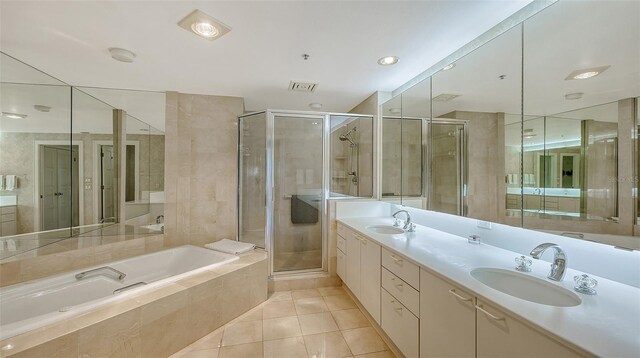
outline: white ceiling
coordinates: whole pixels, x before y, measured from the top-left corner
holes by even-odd
[[[83,86],[183,92],[245,97],[247,111],[268,108],[305,109],[310,102],[320,102],[327,111],[347,111],[378,90],[391,91],[462,46],[527,4],[531,0],[444,1],[353,1],[349,2],[315,1],[202,2],[186,1],[3,1],[1,5],[0,49],[70,84]],[[177,27],[176,22],[196,8],[211,15],[233,28],[230,33],[212,43]],[[136,62],[129,64],[112,61],[107,47],[122,47],[137,53]],[[314,94],[287,92],[290,80],[317,82],[319,86]],[[401,61],[395,66],[384,67],[377,65],[376,60],[385,55],[398,55]],[[312,55],[308,62],[301,59],[303,52]]]

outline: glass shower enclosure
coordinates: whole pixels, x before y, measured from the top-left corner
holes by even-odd
[[[266,249],[269,253],[270,270],[273,275],[295,272],[310,272],[324,270],[327,264],[326,231],[326,200],[330,195],[332,178],[330,169],[332,122],[337,123],[340,117],[358,118],[363,117],[373,121],[371,116],[292,111],[269,110],[239,116],[238,179],[238,239]]]

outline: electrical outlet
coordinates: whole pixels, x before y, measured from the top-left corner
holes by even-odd
[[[478,220],[477,223],[477,227],[479,228],[486,229],[490,230],[492,228],[492,224],[491,222]]]

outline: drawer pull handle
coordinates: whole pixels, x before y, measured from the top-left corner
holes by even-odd
[[[394,309],[398,314],[402,315],[403,308],[401,307],[396,307],[398,308],[394,308]]]
[[[395,284],[395,286],[398,290],[402,291],[403,285],[402,283],[398,283],[400,284]]]
[[[398,264],[400,264],[404,261],[402,259],[398,258],[394,255],[389,256]]]
[[[449,292],[450,293],[455,296],[459,300],[467,302],[472,300],[472,298],[466,298],[455,292],[455,289],[450,289]]]
[[[498,317],[492,314],[480,306],[476,305],[475,304],[475,308],[480,311],[482,312],[488,317],[494,320],[504,320],[504,317]]]

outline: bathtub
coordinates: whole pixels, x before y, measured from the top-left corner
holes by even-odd
[[[78,315],[114,301],[121,300],[143,291],[158,287],[239,259],[240,257],[189,245],[178,247],[126,259],[25,283],[17,284],[0,289],[0,340],[4,339]],[[91,270],[109,266],[112,269]],[[126,275],[120,280],[121,273]],[[83,276],[81,273],[91,271]]]

